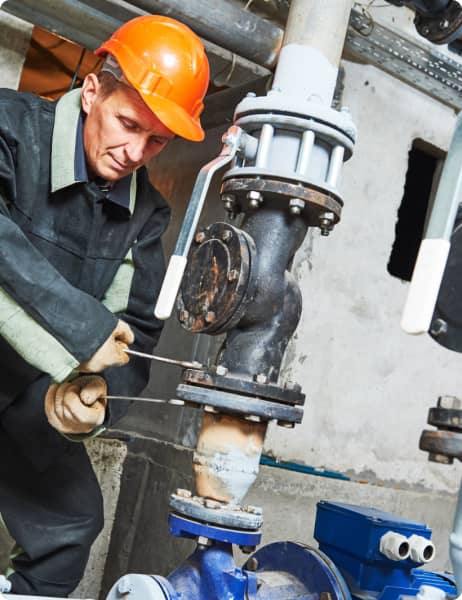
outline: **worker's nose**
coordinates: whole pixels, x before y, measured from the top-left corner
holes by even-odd
[[[137,163],[142,162],[144,154],[146,144],[143,139],[136,139],[138,140],[133,140],[127,145],[125,149],[126,151],[127,157],[131,163]]]

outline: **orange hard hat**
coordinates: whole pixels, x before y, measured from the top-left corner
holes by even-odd
[[[99,55],[111,54],[117,61],[125,78],[138,92],[146,104],[166,127],[179,136],[195,141],[201,141],[205,135],[200,123],[199,117],[203,109],[203,99],[206,93],[209,81],[209,66],[202,42],[190,28],[176,20],[167,17],[155,15],[147,15],[130,20],[113,33],[114,34],[95,51]]]

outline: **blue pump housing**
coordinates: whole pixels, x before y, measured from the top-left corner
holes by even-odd
[[[456,590],[449,576],[445,576],[416,568],[421,564],[408,559],[398,561],[390,560],[379,551],[381,537],[390,530],[406,537],[417,535],[427,539],[431,539],[431,530],[425,525],[376,509],[346,504],[326,502],[318,502],[314,536],[319,544],[319,548],[333,561],[344,577],[354,598],[380,600],[394,600],[403,595],[411,596],[416,595],[421,585],[434,585],[449,594],[456,594]]]

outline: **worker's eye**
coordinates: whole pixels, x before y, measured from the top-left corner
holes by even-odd
[[[139,127],[137,123],[129,119],[128,119],[121,117],[119,119],[124,128],[130,131],[138,131]]]
[[[151,144],[156,145],[163,145],[167,142],[166,138],[158,136],[151,136],[150,139]]]

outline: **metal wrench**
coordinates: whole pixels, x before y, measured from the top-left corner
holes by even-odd
[[[196,361],[184,361],[168,358],[150,354],[128,349],[123,350],[128,354],[131,355],[143,357],[152,360],[169,364],[172,364],[183,368],[194,369],[202,369],[203,365]]]

